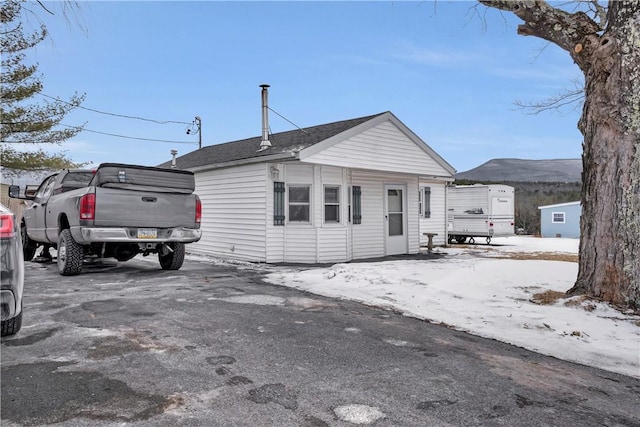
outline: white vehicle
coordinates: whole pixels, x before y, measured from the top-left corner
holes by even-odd
[[[452,186],[447,188],[447,207],[448,213],[447,217],[448,243],[464,243],[468,240],[471,245],[475,243],[475,237],[485,237],[488,245],[493,237],[504,237],[514,235],[514,188],[506,185],[488,185],[477,184],[473,185]]]

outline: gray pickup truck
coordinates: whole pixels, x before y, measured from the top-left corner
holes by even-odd
[[[84,263],[94,258],[105,258],[112,257],[119,261],[126,261],[140,254],[145,256],[157,253],[161,269],[176,270],[182,266],[185,254],[185,243],[195,242],[200,239],[201,202],[194,192],[195,182],[193,173],[188,171],[112,163],[104,163],[95,170],[66,169],[47,177],[34,192],[27,191],[21,196],[19,187],[10,185],[9,192],[11,197],[31,200],[30,205],[24,211],[22,222],[24,260],[32,260],[39,245],[57,248],[57,265],[61,275],[74,275],[80,273]]]

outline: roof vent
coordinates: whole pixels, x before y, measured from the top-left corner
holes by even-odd
[[[272,146],[269,140],[269,134],[268,111],[268,88],[271,86],[267,84],[263,84],[259,86],[262,88],[261,94],[262,100],[262,140],[260,146],[260,150],[264,150]]]

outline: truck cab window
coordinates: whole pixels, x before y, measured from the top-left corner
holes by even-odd
[[[35,195],[34,202],[40,203],[48,198],[51,194],[53,190],[54,185],[56,176],[55,175],[50,177],[44,182],[42,184],[38,190]]]

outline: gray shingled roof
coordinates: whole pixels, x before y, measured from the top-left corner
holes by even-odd
[[[258,152],[262,140],[261,136],[254,137],[242,140],[207,146],[176,158],[176,166],[181,169],[189,169],[216,164],[221,164],[266,156],[279,155],[286,155],[303,149],[323,141],[385,113],[380,113],[374,115],[336,122],[300,129],[272,134],[269,137],[272,147]],[[171,167],[171,160],[157,166],[161,167]]]

